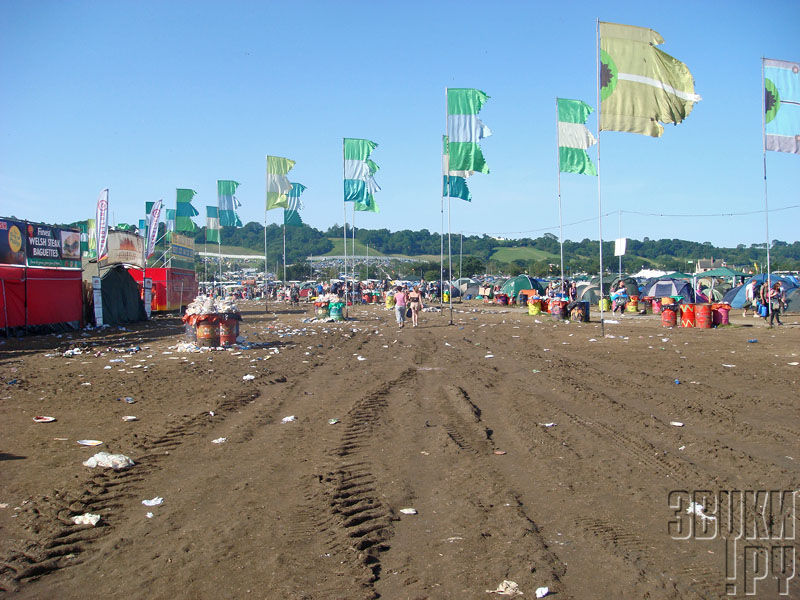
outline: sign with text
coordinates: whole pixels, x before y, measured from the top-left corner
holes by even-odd
[[[103,266],[109,266],[117,264],[125,264],[134,266],[144,269],[144,238],[130,231],[110,231],[108,235],[107,248],[107,258],[101,261]]]
[[[25,227],[26,237],[27,266],[33,266],[81,269],[80,233],[78,230],[66,229],[31,223],[27,223]]]
[[[26,264],[25,241],[24,233],[25,229],[25,223],[19,221],[5,220],[0,220],[0,264],[24,266]]]
[[[173,268],[187,269],[191,270],[194,269],[194,242],[193,238],[175,233],[172,233],[170,250],[171,252],[171,257],[170,261]]]

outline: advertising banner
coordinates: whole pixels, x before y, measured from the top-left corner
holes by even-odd
[[[171,252],[171,267],[175,268],[193,270],[194,268],[194,241],[191,237],[173,233],[171,237],[171,244],[170,248]]]
[[[135,233],[128,231],[110,231],[108,235],[107,248],[107,258],[101,262],[102,266],[109,266],[117,264],[125,264],[135,266],[140,268],[144,268],[144,239]]]
[[[26,253],[28,266],[33,266],[81,269],[80,233],[78,230],[58,228],[39,224],[27,223],[25,227],[26,237]]]
[[[6,220],[0,220],[0,264],[25,266],[26,262],[25,237],[25,222]]]

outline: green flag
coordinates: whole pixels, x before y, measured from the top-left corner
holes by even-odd
[[[344,202],[353,201],[356,205],[355,209],[377,212],[377,206],[374,202],[374,193],[381,190],[373,177],[380,167],[370,158],[372,151],[379,145],[371,140],[354,138],[343,138],[344,169]]]
[[[284,226],[303,226],[299,211],[302,206],[300,200],[300,196],[307,187],[299,183],[291,183],[291,189],[287,196],[288,202],[288,207],[284,209]]]
[[[294,167],[295,161],[286,158],[273,156],[267,156],[266,187],[267,192],[266,203],[266,209],[283,208],[288,208],[288,195],[292,188],[292,185],[287,176],[288,172]]]
[[[580,174],[597,175],[597,171],[586,150],[597,141],[584,124],[593,110],[591,106],[582,101],[557,98],[558,118],[559,172],[567,172]]]
[[[196,194],[195,190],[187,189],[176,189],[175,231],[180,232],[185,232],[194,233],[198,228],[190,218],[199,214],[191,203],[192,199]]]
[[[765,140],[764,145],[766,150],[800,154],[800,63],[762,58],[764,81]]]
[[[206,240],[208,242],[214,242],[219,243],[220,239],[220,230],[218,206],[207,206]]]
[[[448,88],[446,92],[447,100],[447,136],[449,140],[449,161],[447,169],[449,175],[468,177],[477,172],[488,174],[489,170],[479,145],[480,140],[491,135],[491,131],[478,117],[479,112],[489,96],[480,90],[468,88]]]
[[[221,226],[241,227],[242,223],[236,211],[241,204],[235,196],[239,183],[232,180],[218,180],[218,217]]]
[[[651,29],[632,26],[600,22],[600,93],[601,99],[600,130],[630,132],[659,138],[663,133],[662,123],[680,123],[688,116],[701,97],[694,92],[694,79],[685,64],[655,47],[665,42],[659,34]]]
[[[443,148],[442,152],[443,164],[443,188],[442,197],[449,198],[459,199],[467,201],[471,201],[471,194],[465,177],[453,175],[448,175],[449,155],[449,141],[447,135],[443,135]]]

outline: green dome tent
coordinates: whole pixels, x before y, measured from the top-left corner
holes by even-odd
[[[537,280],[527,275],[519,275],[508,280],[502,285],[500,293],[506,294],[511,298],[516,298],[521,290],[530,289],[534,289],[541,293],[545,290]]]

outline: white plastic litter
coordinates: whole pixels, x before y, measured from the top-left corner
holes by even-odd
[[[100,521],[101,517],[99,514],[85,513],[85,514],[72,517],[73,523],[77,525],[90,525],[94,526]]]
[[[358,355],[360,356],[357,356],[357,360],[362,361],[366,361],[367,359],[362,356]]]
[[[486,590],[487,593],[509,596],[525,595],[519,589],[519,587],[517,583],[510,580],[503,580],[497,587],[495,590]]]
[[[127,456],[122,454],[110,454],[106,452],[99,452],[84,462],[83,465],[91,468],[100,467],[111,468],[115,470],[122,470],[130,467],[134,465],[134,461]]]
[[[609,324],[619,324],[619,321],[615,320],[604,319],[604,323]]]
[[[729,368],[733,368],[737,365],[729,364],[722,364],[723,367]]]
[[[554,422],[550,422],[548,423],[540,423],[540,425],[547,428],[553,427],[557,424]]]
[[[136,416],[128,415],[122,417],[122,420],[126,422],[130,422],[137,421],[138,419]]]
[[[788,362],[790,363],[786,363],[790,366],[796,366],[800,365],[800,363],[796,362]]]
[[[251,374],[247,374],[249,375],[245,375],[241,378],[246,381],[247,381],[255,379],[255,376]]]
[[[703,505],[699,503],[695,502],[691,502],[687,508],[687,514],[694,514],[700,517],[702,521],[709,520],[716,520],[715,516],[705,514],[705,509]]]
[[[487,354],[486,353],[485,358],[494,358],[494,355],[492,354]]]
[[[675,421],[670,421],[670,425],[677,427],[683,427],[685,423],[681,422]]]
[[[549,587],[540,587],[535,590],[536,599],[543,598],[549,594]]]
[[[149,507],[153,506],[157,506],[162,504],[164,499],[161,497],[157,496],[153,498],[148,500],[148,499],[142,501],[142,504]]]
[[[414,515],[419,514],[417,510],[413,508],[404,508],[399,511],[403,514],[410,515]]]
[[[150,519],[154,516],[152,512],[148,512],[145,514],[146,518]]]
[[[296,421],[296,416],[292,415],[290,416],[284,417],[281,421],[281,423],[287,423],[291,422]]]
[[[213,439],[211,443],[217,444],[221,444],[225,442],[228,439],[225,437],[219,437],[221,438]]]

